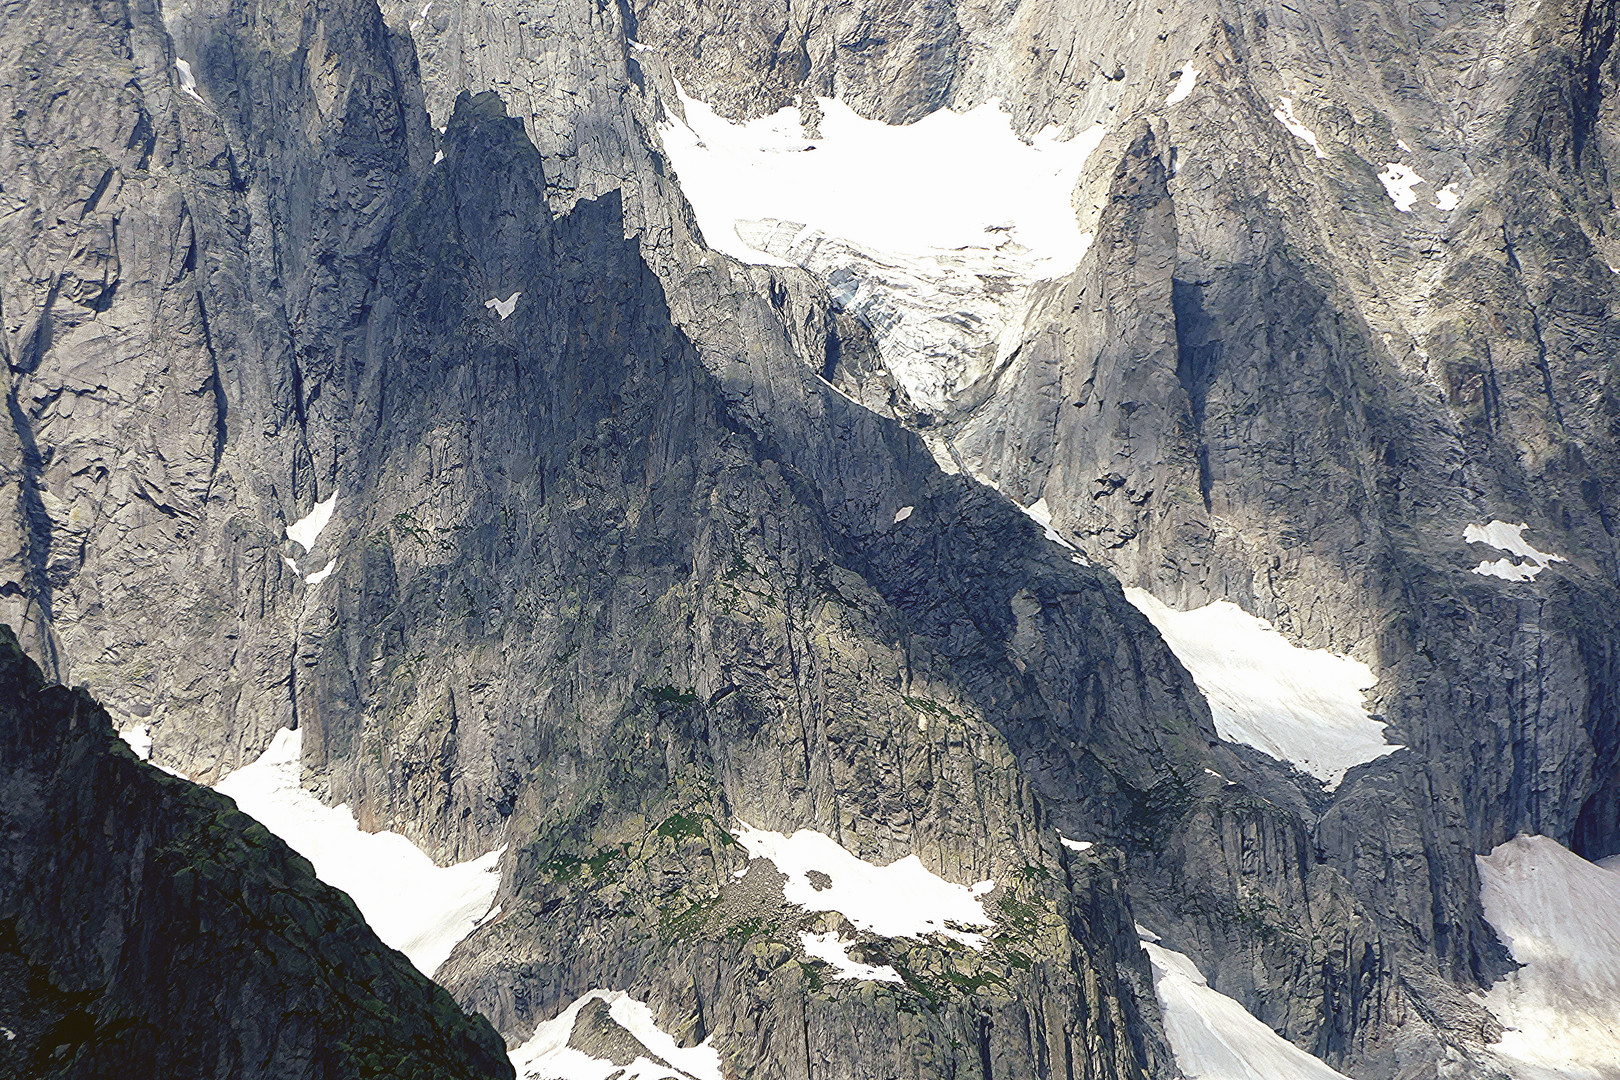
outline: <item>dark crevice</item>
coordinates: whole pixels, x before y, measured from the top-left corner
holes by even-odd
[[[1219,366],[1221,343],[1211,337],[1216,322],[1206,309],[1203,301],[1204,283],[1174,280],[1172,284],[1172,304],[1177,336],[1177,377],[1188,397],[1196,442],[1200,492],[1206,511],[1212,508],[1212,488],[1208,444],[1204,431],[1208,392]]]

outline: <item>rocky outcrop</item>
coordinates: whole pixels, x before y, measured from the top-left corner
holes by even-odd
[[[9,631],[0,631],[0,792],[5,808],[0,852],[0,1075],[23,1077],[400,1077],[431,1078],[512,1077],[498,1037],[482,1018],[463,1015],[452,999],[374,936],[346,896],[320,883],[306,862],[221,796],[142,763],[115,734],[108,715],[85,693],[47,684]]]

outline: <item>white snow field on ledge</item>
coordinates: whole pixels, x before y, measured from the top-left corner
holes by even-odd
[[[1522,533],[1529,526],[1524,523],[1512,524],[1499,520],[1494,520],[1483,526],[1471,523],[1464,528],[1464,540],[1468,543],[1481,543],[1507,553],[1514,558],[1481,561],[1471,572],[1484,576],[1494,576],[1510,581],[1530,581],[1551,563],[1568,561],[1561,556],[1540,551],[1523,539]]]
[[[927,870],[915,854],[882,867],[857,858],[832,839],[814,830],[801,829],[790,836],[741,824],[734,832],[751,857],[769,859],[788,880],[783,889],[787,902],[813,912],[841,912],[856,928],[884,937],[922,938],[935,933],[978,949],[987,943],[982,934],[961,931],[958,927],[989,927],[993,925],[979,898],[994,888],[994,881],[983,881],[971,887],[953,884]],[[819,889],[809,876],[814,871],[825,875],[831,882]]]
[[[1155,992],[1162,1008],[1166,1034],[1179,1066],[1189,1080],[1348,1080],[1317,1058],[1296,1047],[1248,1012],[1239,1002],[1211,988],[1188,956],[1143,940],[1143,946],[1151,959]]]
[[[1153,623],[1209,701],[1217,734],[1224,740],[1252,746],[1321,780],[1329,791],[1336,788],[1350,768],[1402,748],[1384,741],[1384,724],[1372,719],[1365,709],[1362,692],[1376,684],[1376,677],[1364,663],[1325,650],[1300,648],[1289,641],[1268,622],[1249,614],[1232,602],[1220,601],[1186,612],[1171,609],[1145,590],[1127,587],[1125,597]]]
[[[1483,914],[1522,968],[1494,984],[1485,996],[1486,1004],[1507,1029],[1493,1048],[1521,1080],[1617,1080],[1620,1076],[1620,873],[1588,862],[1546,836],[1522,835],[1475,859],[1480,871]]]
[[[422,973],[432,976],[458,942],[474,929],[489,910],[499,884],[498,861],[504,848],[450,867],[441,867],[405,837],[393,832],[364,833],[346,806],[328,807],[300,786],[301,731],[281,729],[260,759],[228,775],[214,787],[312,863],[319,879],[349,894],[374,932],[386,944],[404,953]]]
[[[655,1080],[723,1080],[717,1051],[706,1042],[696,1047],[681,1048],[670,1035],[658,1028],[647,1006],[621,992],[596,989],[578,999],[555,1019],[541,1023],[529,1040],[509,1053],[519,1080]],[[641,1056],[626,1067],[596,1058],[568,1045],[578,1013],[595,999],[609,1003],[609,1017],[638,1040],[657,1060]]]
[[[801,266],[826,281],[841,309],[852,311],[872,328],[885,360],[917,403],[935,408],[1017,348],[1033,283],[1066,275],[1078,265],[1092,239],[1079,225],[1072,200],[1084,164],[1107,130],[1099,124],[1065,141],[1052,126],[1025,143],[1013,131],[1009,115],[993,100],[960,114],[943,108],[907,126],[865,119],[839,100],[821,99],[820,139],[806,139],[797,105],[746,123],[730,124],[704,103],[679,92],[685,123],[672,119],[660,129],[664,145],[709,246],[745,262]]]

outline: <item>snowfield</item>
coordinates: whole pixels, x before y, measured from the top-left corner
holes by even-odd
[[[1498,981],[1485,996],[1486,1004],[1507,1029],[1493,1048],[1519,1080],[1617,1080],[1620,1076],[1620,872],[1590,863],[1546,836],[1522,835],[1476,858],[1480,873],[1483,914],[1522,968]]]
[[[986,937],[957,927],[992,927],[980,898],[994,888],[994,881],[984,881],[970,887],[949,882],[926,869],[915,854],[881,867],[858,858],[829,837],[810,829],[799,829],[791,837],[741,824],[734,832],[751,857],[769,859],[788,879],[783,892],[788,902],[811,912],[839,912],[859,929],[884,937],[922,938],[937,934],[979,949],[986,944]]]
[[[1377,683],[1371,669],[1359,661],[1324,650],[1297,647],[1265,621],[1251,615],[1225,600],[1186,612],[1172,609],[1144,590],[1127,587],[1125,597],[1153,623],[1209,701],[1217,734],[1224,740],[1252,746],[1321,780],[1329,790],[1336,788],[1350,768],[1402,748],[1384,741],[1385,724],[1371,719],[1364,705],[1363,692]]]
[[[657,1026],[647,1006],[622,992],[596,989],[579,998],[555,1019],[541,1023],[529,1040],[509,1053],[519,1080],[709,1080],[722,1080],[718,1053],[706,1042],[696,1047],[680,1048],[673,1038]],[[568,1046],[579,1012],[594,1000],[608,1003],[610,1019],[638,1040],[654,1057],[640,1056],[624,1067]]]
[[[1189,1080],[1348,1080],[1318,1059],[1293,1045],[1244,1009],[1239,1002],[1212,989],[1188,956],[1152,943],[1153,935],[1144,934],[1143,946],[1151,961],[1155,991],[1163,1012],[1166,1034],[1179,1066]]]
[[[328,807],[301,787],[301,732],[282,728],[260,759],[228,775],[214,787],[312,863],[319,879],[349,894],[374,932],[386,944],[404,953],[422,973],[432,976],[458,942],[473,930],[489,910],[499,884],[498,861],[504,848],[450,867],[441,867],[405,837],[392,832],[364,833],[346,806]]]

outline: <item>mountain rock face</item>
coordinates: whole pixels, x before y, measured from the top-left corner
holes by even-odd
[[[8,631],[0,633],[0,790],[5,808],[0,840],[0,1075],[11,1077],[363,1077],[464,1078],[513,1076],[497,1035],[481,1017],[471,1017],[372,934],[345,895],[318,883],[306,863],[223,797],[141,763],[115,734],[108,715],[83,693],[48,685]]]
[[[1352,1077],[1499,1076],[1499,1022],[1476,995],[1515,966],[1482,914],[1475,856],[1526,830],[1594,859],[1620,851],[1620,657],[1616,657],[1620,380],[1614,360],[1613,6],[1110,4],[796,6],[495,0],[127,3],[20,0],[0,27],[1,305],[9,419],[0,468],[0,613],[54,679],[90,687],[122,727],[150,734],[154,761],[209,783],[296,726],[313,790],[450,862],[506,846],[498,906],[436,975],[516,1046],[561,1015],[576,1018],[552,1046],[623,1065],[661,1040],[620,1028],[593,991],[629,992],[677,1048],[711,1048],[725,1077],[1175,1077],[1140,926],[1273,1031]],[[707,236],[680,180],[701,102],[725,124],[773,117],[820,154],[847,118],[910,124],[996,101],[1013,136],[1094,138],[1069,207],[1090,240],[1070,265],[1038,269],[1000,233],[951,257],[881,250],[792,216]],[[1120,583],[1184,610],[1229,600],[1299,644],[1353,657],[1371,671],[1368,709],[1397,745],[1329,784],[1238,741]],[[846,896],[909,856],[943,913],[897,921]]]

